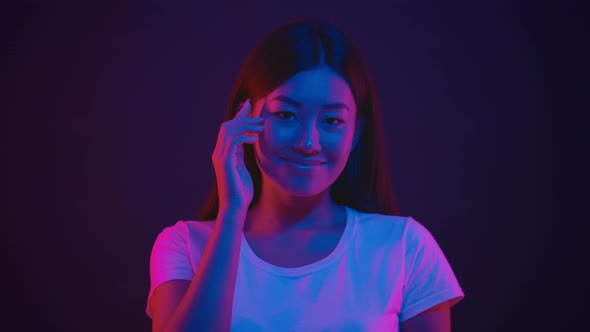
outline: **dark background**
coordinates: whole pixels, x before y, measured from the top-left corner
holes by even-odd
[[[179,220],[194,220],[215,179],[210,158],[234,80],[245,56],[264,35],[292,18],[304,16],[334,19],[358,43],[373,74],[382,109],[393,183],[402,215],[412,215],[432,232],[447,256],[467,297],[452,309],[454,331],[561,331],[573,326],[584,305],[574,305],[582,294],[585,266],[582,205],[587,200],[575,190],[583,187],[586,118],[573,95],[583,89],[574,83],[582,76],[576,67],[588,45],[581,34],[583,22],[580,5],[563,2],[553,6],[514,1],[505,3],[392,1],[385,5],[371,2],[312,1],[253,3],[218,3],[146,1],[140,4],[27,3],[16,8],[5,47],[12,89],[5,90],[17,114],[23,116],[24,130],[18,130],[16,156],[22,163],[23,179],[10,176],[16,192],[30,204],[18,217],[31,218],[32,252],[32,261],[17,256],[6,264],[13,273],[4,273],[27,283],[23,292],[31,310],[15,304],[10,320],[41,331],[149,331],[152,323],[144,312],[149,286],[149,255],[156,235]],[[25,236],[3,234],[5,243],[18,245]]]

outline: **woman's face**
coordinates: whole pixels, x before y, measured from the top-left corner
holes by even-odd
[[[328,68],[323,67],[298,73],[265,97],[255,102],[251,116],[264,118],[264,129],[254,147],[257,163],[261,171],[264,182],[279,188],[295,196],[311,196],[322,192],[330,187],[338,177],[346,165],[355,135],[356,106],[352,92],[348,84],[340,75]]]

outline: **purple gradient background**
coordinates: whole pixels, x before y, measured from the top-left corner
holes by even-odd
[[[570,66],[580,57],[568,49],[580,42],[572,33],[581,27],[581,17],[574,6],[555,8],[518,4],[424,3],[393,1],[387,6],[369,2],[323,5],[316,1],[272,2],[261,8],[248,3],[207,5],[150,1],[140,5],[102,5],[95,7],[85,4],[21,6],[15,30],[16,42],[9,45],[8,56],[16,55],[12,67],[16,74],[14,87],[25,93],[16,103],[33,112],[22,135],[25,179],[17,188],[33,206],[24,211],[32,218],[33,263],[21,269],[24,256],[10,261],[29,283],[26,292],[32,310],[14,307],[36,331],[150,331],[151,322],[144,312],[149,284],[149,254],[156,235],[165,227],[183,219],[194,219],[215,179],[210,158],[233,83],[244,57],[261,37],[284,22],[298,16],[333,17],[361,47],[374,78],[383,113],[394,188],[402,215],[412,215],[432,232],[446,254],[467,296],[453,310],[453,331],[564,331],[583,308],[572,305],[582,285],[573,279],[580,277],[583,244],[576,207],[581,201],[571,183],[580,185],[581,149],[576,147],[587,135],[581,128],[585,116],[574,112],[575,100],[559,96],[576,77]]]

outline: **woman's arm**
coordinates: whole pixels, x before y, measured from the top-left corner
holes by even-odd
[[[231,323],[231,317],[237,274],[242,231],[246,213],[235,210],[228,211],[220,210],[213,231],[204,251],[193,280],[189,282],[181,281],[171,281],[160,286],[158,290],[154,291],[153,312],[153,331],[179,332],[184,331],[208,331],[223,332],[230,331]],[[171,304],[175,308],[170,308]]]
[[[408,319],[400,324],[400,332],[451,332],[451,324],[450,305],[449,301],[446,301],[420,313],[417,315]]]

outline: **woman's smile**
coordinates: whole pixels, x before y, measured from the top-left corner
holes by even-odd
[[[312,170],[317,169],[326,163],[324,162],[309,162],[300,163],[295,161],[289,160],[285,158],[281,158],[282,160],[286,161],[289,166],[290,167],[301,170]]]

